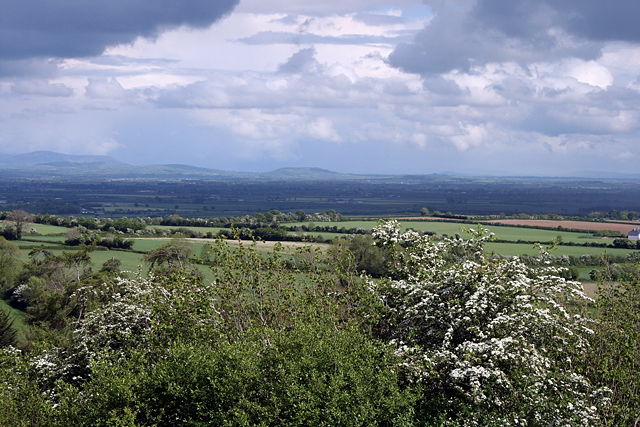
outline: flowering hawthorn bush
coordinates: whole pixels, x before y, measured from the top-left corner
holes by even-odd
[[[72,384],[82,383],[90,377],[91,365],[102,360],[114,360],[126,359],[134,352],[153,353],[161,357],[166,345],[177,339],[189,340],[208,334],[216,334],[215,326],[220,322],[214,299],[210,297],[212,291],[211,284],[203,284],[197,278],[186,274],[178,273],[159,277],[139,278],[118,278],[114,287],[117,291],[107,297],[102,306],[87,313],[85,317],[78,321],[71,335],[69,344],[61,347],[55,347],[42,353],[30,363],[42,387],[53,396],[56,381],[63,380]],[[93,291],[89,287],[78,289],[74,296]]]
[[[484,255],[483,244],[490,236],[483,230],[473,231],[475,237],[466,240],[459,237],[438,239],[409,231],[401,233],[397,222],[389,221],[378,226],[373,233],[376,243],[387,250],[392,270],[392,279],[372,284],[389,310],[384,322],[384,333],[404,358],[410,380],[423,384],[424,415],[445,424],[481,425],[592,425],[597,422],[597,410],[603,391],[597,390],[577,371],[576,363],[588,346],[590,321],[576,312],[588,301],[579,282],[568,281],[560,276],[561,268],[548,266],[532,269],[516,259],[492,259]]]

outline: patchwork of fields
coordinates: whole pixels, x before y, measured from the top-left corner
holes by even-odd
[[[402,229],[413,229],[419,231],[452,236],[458,234],[463,235],[467,234],[465,230],[481,226],[493,233],[496,239],[502,240],[515,241],[550,242],[559,237],[565,242],[570,242],[582,244],[587,243],[607,243],[612,240],[609,238],[597,237],[588,232],[573,232],[516,227],[502,226],[499,225],[465,224],[447,221],[400,221]],[[372,230],[378,223],[375,221],[344,221],[342,222],[315,222],[311,224],[303,222],[286,224],[288,226],[336,226],[340,228],[358,228],[366,230]]]
[[[548,243],[554,240],[572,244],[556,246],[552,251],[552,255],[562,255],[579,257],[585,255],[624,257],[635,251],[631,249],[586,246],[590,244],[609,244],[613,239],[594,235],[588,231],[575,232],[529,228],[493,224],[483,226],[493,233],[496,240],[486,245],[486,251],[505,256],[530,255],[538,255],[539,251],[532,242]],[[134,272],[146,270],[144,263],[144,255],[175,239],[159,237],[122,236],[134,241],[132,250],[110,250],[99,247],[89,254],[95,269],[111,258],[115,258],[121,261],[123,270]],[[21,250],[22,258],[26,260],[30,251],[42,246],[55,255],[78,248],[64,245],[65,235],[69,228],[37,224],[30,224],[24,229],[29,231],[18,244]],[[464,237],[469,235],[468,230],[479,225],[437,220],[402,220],[401,228],[452,236],[458,234]],[[377,225],[378,221],[342,221],[340,222],[303,222],[282,224],[286,227],[305,227],[311,230],[315,228],[334,227],[347,230],[354,228],[370,231]],[[202,235],[210,233],[214,234],[226,229],[211,227],[192,227],[150,226],[149,228],[170,232],[179,229],[187,229]],[[287,234],[302,236],[319,236],[326,241],[350,236],[345,232],[337,232],[291,231]],[[300,247],[311,246],[324,250],[328,248],[330,243],[280,242],[284,246],[284,253],[293,253]],[[198,255],[206,244],[215,240],[205,238],[181,239],[192,248],[194,254]],[[593,230],[613,229],[608,225],[625,227],[629,224],[610,224],[583,222],[589,225],[594,225]],[[577,228],[585,225],[572,221],[553,221],[554,226],[561,225],[566,228]],[[277,242],[256,242],[257,250],[270,251]],[[580,267],[580,280],[588,281],[592,266]],[[205,276],[207,267],[200,266]],[[511,224],[527,224],[513,220]],[[239,242],[229,242],[234,246]],[[541,225],[542,221],[534,224]]]

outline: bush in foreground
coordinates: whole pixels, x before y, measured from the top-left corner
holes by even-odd
[[[597,409],[602,391],[597,389],[577,369],[583,353],[588,350],[592,324],[575,310],[589,301],[580,284],[563,278],[561,269],[553,267],[531,269],[516,259],[492,259],[484,255],[483,242],[489,237],[481,232],[473,239],[447,238],[439,240],[409,231],[401,234],[397,222],[386,222],[373,231],[378,245],[387,249],[393,268],[393,279],[374,285],[388,307],[388,314],[381,331],[390,339],[403,359],[412,379],[423,386],[422,419],[435,424],[494,425],[591,425],[599,422]]]

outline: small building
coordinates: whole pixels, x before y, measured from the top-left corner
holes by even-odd
[[[628,234],[628,239],[631,240],[636,241],[640,240],[640,228],[638,228],[631,230]]]

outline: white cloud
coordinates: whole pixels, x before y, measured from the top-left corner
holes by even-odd
[[[484,125],[473,125],[460,123],[460,134],[451,137],[452,142],[460,151],[465,151],[472,147],[477,147],[483,144],[487,140],[489,133]]]
[[[564,19],[523,0],[504,3],[497,12],[487,0],[427,1],[438,14],[433,20],[420,1],[347,0],[322,2],[271,0],[243,0],[234,14],[205,29],[176,28],[153,39],[141,38],[130,44],[112,46],[100,57],[47,61],[21,61],[23,69],[40,69],[41,75],[18,76],[19,63],[8,73],[8,61],[0,62],[0,150],[8,150],[19,141],[24,150],[39,148],[115,153],[133,146],[154,143],[159,137],[179,140],[183,161],[204,162],[200,152],[208,146],[225,146],[226,156],[243,160],[292,162],[303,161],[306,153],[326,153],[326,168],[339,153],[365,152],[372,157],[370,168],[395,166],[399,173],[404,164],[453,170],[482,162],[489,168],[509,163],[515,172],[550,171],[554,164],[548,156],[568,156],[562,161],[584,165],[611,162],[610,169],[631,168],[632,158],[640,155],[640,46],[630,37],[613,43],[572,27]],[[565,8],[544,0],[545,7]],[[253,38],[255,45],[238,41]],[[410,42],[397,48],[398,39]],[[527,15],[515,13],[520,9],[532,12]]]
[[[73,95],[73,89],[61,83],[54,83],[44,80],[19,80],[12,84],[12,91],[14,94],[25,95],[36,95],[48,97],[68,97]]]
[[[124,98],[127,94],[126,90],[121,85],[116,78],[110,77],[112,78],[89,78],[85,91],[86,96],[90,98],[101,99],[119,99]]]
[[[320,140],[335,142],[340,142],[342,139],[334,127],[333,122],[326,118],[318,118],[310,123],[308,127],[308,132],[311,137]]]

